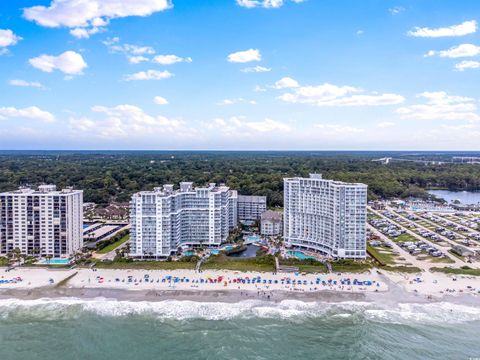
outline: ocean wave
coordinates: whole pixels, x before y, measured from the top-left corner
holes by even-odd
[[[0,300],[0,319],[6,321],[10,320],[27,319],[31,321],[44,321],[64,319],[74,319],[87,314],[104,317],[148,316],[161,320],[186,320],[191,319],[220,320],[260,318],[282,319],[295,321],[309,319],[325,319],[334,318],[338,320],[353,321],[357,319],[363,319],[367,321],[391,323],[407,323],[411,322],[434,323],[455,323],[480,320],[480,307],[474,307],[443,302],[418,304],[418,303],[399,304],[395,307],[381,307],[377,304],[365,302],[343,302],[337,303],[315,302],[305,302],[297,300],[286,300],[276,303],[257,300],[247,300],[235,303],[168,300],[156,302],[138,301],[123,301],[101,298],[87,300],[75,298],[59,299],[45,299],[29,300],[8,299]]]

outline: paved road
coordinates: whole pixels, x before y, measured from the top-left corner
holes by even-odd
[[[93,253],[92,256],[93,257],[97,259],[104,260],[114,260],[114,259],[116,255],[116,250],[122,249],[123,247],[127,246],[127,245],[129,241],[127,241],[125,242],[113,250],[105,254],[100,254],[96,252]]]

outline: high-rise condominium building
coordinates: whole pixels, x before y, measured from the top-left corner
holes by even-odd
[[[259,220],[261,216],[267,209],[267,200],[266,196],[258,196],[238,195],[238,219],[241,221],[254,221]]]
[[[366,258],[367,185],[356,183],[347,183],[323,179],[320,174],[311,174],[309,178],[284,178],[284,237],[287,245],[317,251],[336,258]]]
[[[229,189],[227,186],[211,184],[207,187],[199,188],[194,188],[192,182],[181,182],[179,190],[174,190],[172,185],[165,185],[161,188],[156,188],[152,191],[145,191],[134,194],[131,203],[131,223],[130,256],[135,257],[165,257],[170,255],[182,246],[204,245],[211,246],[218,246],[227,239],[230,230],[237,226],[237,192]]]
[[[72,255],[83,247],[83,191],[68,188],[57,192],[55,185],[42,185],[36,190],[29,188],[20,188],[16,191],[0,193],[0,254],[4,255],[18,248],[23,254],[59,257],[64,257]]]

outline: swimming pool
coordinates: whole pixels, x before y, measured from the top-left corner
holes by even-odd
[[[309,256],[304,254],[303,252],[299,251],[288,251],[287,254],[291,256],[295,257],[301,260],[312,259],[317,259],[313,256]]]
[[[57,258],[59,259],[49,259],[51,260],[43,259],[36,263],[38,264],[45,265],[67,265],[71,263],[72,259],[63,259]]]
[[[215,249],[211,250],[210,249],[210,253],[213,255],[218,255],[219,254],[219,250]]]
[[[194,254],[194,252],[190,251],[186,251],[188,252],[184,252],[183,255],[187,257],[193,256]]]
[[[247,235],[245,239],[250,242],[256,242],[260,240],[260,237],[257,235],[249,235],[248,237]]]

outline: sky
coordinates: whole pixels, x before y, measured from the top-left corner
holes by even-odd
[[[475,0],[35,0],[2,0],[0,4],[0,149],[143,150],[480,150],[480,29],[480,2]]]

